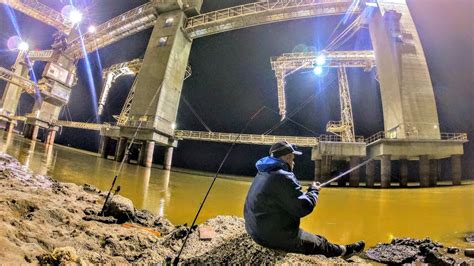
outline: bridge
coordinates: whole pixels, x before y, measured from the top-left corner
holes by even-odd
[[[233,30],[260,25],[313,17],[355,14],[359,16],[323,50],[316,53],[296,53],[279,55],[271,58],[272,68],[275,72],[279,106],[282,119],[286,119],[285,77],[301,69],[320,67],[337,67],[338,71],[341,121],[328,121],[327,130],[333,137],[323,139],[294,137],[293,141],[313,146],[313,159],[315,163],[315,179],[322,180],[327,178],[331,160],[336,159],[350,160],[352,165],[365,156],[374,157],[381,161],[382,188],[390,186],[391,171],[390,164],[391,160],[400,160],[403,174],[407,166],[407,159],[419,161],[421,186],[428,186],[433,183],[429,176],[430,162],[443,158],[451,158],[453,167],[453,184],[460,184],[460,160],[466,139],[463,133],[452,139],[441,134],[433,91],[428,69],[419,37],[405,0],[385,0],[361,1],[357,5],[350,0],[269,0],[246,4],[200,14],[202,1],[152,1],[128,11],[97,26],[95,32],[84,33],[81,39],[71,23],[57,12],[36,0],[0,0],[0,2],[58,29],[63,35],[57,36],[50,50],[21,53],[11,70],[0,69],[0,77],[8,82],[0,104],[0,119],[10,123],[14,117],[20,94],[24,92],[39,93],[43,101],[37,103],[27,119],[24,135],[36,140],[39,126],[48,130],[46,143],[50,144],[54,142],[55,133],[59,126],[81,127],[103,133],[102,149],[112,137],[117,138],[116,160],[122,160],[128,142],[141,142],[140,164],[150,167],[155,144],[168,147],[165,157],[165,169],[171,166],[172,151],[177,139],[228,141],[237,135],[229,133],[174,131],[183,80],[191,74],[187,61],[194,39]],[[69,100],[71,90],[76,81],[76,61],[90,53],[148,28],[154,28],[144,58],[109,68],[105,77],[107,81],[98,108],[103,108],[114,79],[124,75],[136,75],[125,105],[117,119],[117,125],[90,125],[82,123],[58,121],[60,110]],[[349,67],[360,67],[368,71],[376,67],[380,88],[384,120],[384,131],[376,141],[365,143],[355,136],[349,87],[345,70]],[[363,24],[369,31],[374,51],[336,51],[348,34],[354,34]],[[27,55],[31,61],[47,61],[42,80],[35,84],[29,81]],[[241,135],[242,143],[257,144],[267,144],[271,136]],[[367,185],[374,185],[373,164],[368,164],[366,173]],[[359,184],[359,173],[354,173],[350,179],[350,185],[355,186]],[[402,176],[401,186],[406,186],[406,176]],[[328,63],[317,61],[323,55]],[[288,138],[292,136],[278,136]]]

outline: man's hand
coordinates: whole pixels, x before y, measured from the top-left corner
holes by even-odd
[[[322,188],[320,185],[322,185],[318,182],[312,182],[312,184],[310,188],[319,192]]]

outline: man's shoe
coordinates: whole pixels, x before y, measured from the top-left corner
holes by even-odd
[[[364,250],[365,246],[365,242],[363,241],[359,241],[352,244],[346,245],[346,251],[342,256],[342,258],[346,260],[355,255],[360,253]]]

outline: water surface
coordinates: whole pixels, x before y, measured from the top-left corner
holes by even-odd
[[[474,184],[454,187],[450,186],[418,189],[390,189],[386,190],[358,188],[326,188],[321,192],[319,202],[314,212],[302,220],[302,226],[305,230],[323,235],[333,242],[340,243],[348,243],[364,238],[370,246],[380,242],[387,242],[393,237],[411,237],[422,238],[428,236],[447,245],[454,245],[462,247],[470,247],[462,238],[466,232],[474,231]],[[142,208],[166,217],[176,224],[191,223],[200,203],[212,180],[213,173],[204,175],[162,170],[155,168],[147,168],[126,164],[117,182],[121,187],[120,194],[131,199],[137,208]],[[4,132],[0,139],[0,151],[9,153],[36,173],[49,175],[59,181],[80,184],[88,183],[106,191],[109,187],[120,163],[99,158],[93,154],[56,145],[47,149],[44,144],[27,140],[20,136],[9,136]],[[197,222],[219,215],[234,215],[242,217],[243,204],[250,184],[247,178],[240,180],[218,179]]]

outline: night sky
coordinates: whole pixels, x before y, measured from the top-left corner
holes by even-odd
[[[292,52],[324,48],[340,17],[324,17],[271,24],[223,33],[194,40],[189,60],[193,75],[185,81],[182,94],[213,132],[239,132],[254,113],[263,106],[268,107],[253,120],[245,133],[262,134],[279,122],[276,79],[270,65],[270,57]],[[474,0],[407,0],[424,48],[433,84],[442,132],[467,132],[470,139],[474,139],[474,77]],[[288,121],[270,134],[279,135],[318,136],[325,133],[325,126],[328,120],[340,120],[336,69],[332,69],[324,78],[317,77],[310,71],[300,71],[287,78],[287,113],[300,109],[292,118],[305,128]],[[383,129],[383,118],[378,85],[374,78],[374,71],[365,72],[361,69],[349,69],[348,73],[352,102],[356,135],[369,136]],[[151,33],[150,29],[89,54],[97,98],[101,89],[101,66],[105,68],[113,64],[144,56],[146,46]],[[180,141],[173,158],[173,166],[212,172],[216,170],[230,145],[206,142]],[[85,71],[84,59],[78,63],[79,81],[72,93],[70,102],[59,119],[71,118],[75,121],[95,122],[94,102]],[[224,167],[223,173],[242,175],[255,175],[254,165],[256,160],[268,154],[268,146],[236,145]],[[49,49],[54,29],[18,12],[14,12],[22,35],[34,49]],[[92,2],[84,26],[90,23],[99,24],[146,1],[102,0]],[[63,129],[55,142],[97,152],[99,140],[98,133],[75,129]],[[119,113],[133,81],[132,77],[122,77],[113,85],[104,114],[101,118],[102,122],[115,121],[111,116]],[[0,5],[0,66],[8,68],[14,63],[16,54],[7,50],[6,43],[8,38],[16,33],[5,6]],[[204,127],[193,114],[188,106],[181,101],[178,112],[177,129],[206,131]],[[338,50],[358,50],[371,49],[368,29],[363,29]],[[313,163],[310,159],[310,149],[303,149],[304,155],[296,160],[296,173],[302,179],[311,179],[313,175]],[[464,146],[463,167],[463,178],[474,178],[474,147],[472,141]],[[218,0],[205,0],[202,12],[210,11],[254,1]],[[18,112],[22,115],[32,110],[33,99],[28,95],[23,95]],[[156,146],[154,163],[162,163],[163,149]],[[51,0],[45,2],[58,9],[62,4]],[[410,173],[416,177],[416,164],[411,163]],[[35,72],[41,73],[43,65],[36,63]],[[0,81],[0,93],[4,87],[4,82]],[[450,171],[444,171],[443,176],[447,178]],[[444,161],[442,166],[447,169],[448,162]],[[398,172],[394,166],[394,176]]]

